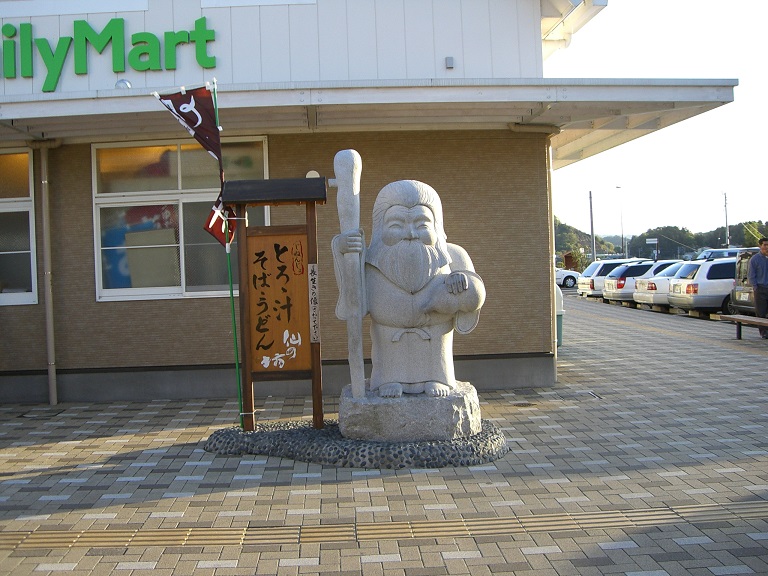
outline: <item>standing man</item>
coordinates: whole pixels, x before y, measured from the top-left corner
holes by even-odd
[[[752,256],[749,262],[748,271],[748,279],[750,284],[753,288],[755,312],[756,316],[762,318],[768,317],[768,238],[763,237],[759,241],[760,252]],[[768,329],[760,327],[760,334],[763,339],[768,339]]]

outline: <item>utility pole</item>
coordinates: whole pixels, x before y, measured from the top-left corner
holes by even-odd
[[[727,194],[723,192],[724,196],[724,200],[725,220],[725,227],[726,247],[730,249],[730,235],[728,222],[727,203]]]
[[[593,216],[592,201],[592,193],[590,190],[589,194],[590,216],[591,235],[592,251],[592,259],[593,261],[597,260],[596,247],[596,242],[594,230]]]
[[[625,241],[623,226],[623,200],[620,199],[620,212],[621,234],[621,243],[622,257],[627,258],[626,254]],[[621,190],[621,186],[616,186],[616,190]]]

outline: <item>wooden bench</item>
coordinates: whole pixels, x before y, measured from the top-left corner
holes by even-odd
[[[768,328],[768,318],[762,318],[746,315],[720,315],[720,320],[729,321],[736,323],[736,339],[742,339],[742,324]]]

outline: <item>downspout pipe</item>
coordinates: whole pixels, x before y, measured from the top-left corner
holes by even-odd
[[[48,154],[50,149],[60,147],[61,141],[57,139],[52,140],[34,140],[27,143],[28,147],[34,150],[40,150],[40,171],[43,241],[44,300],[45,312],[48,384],[48,399],[51,406],[58,405],[58,395],[56,375],[55,334],[52,273],[50,209]]]
[[[551,325],[553,360],[553,365],[554,383],[558,383],[558,372],[557,368],[558,352],[557,321],[558,307],[557,303],[558,299],[554,267],[555,245],[556,232],[554,224],[553,202],[552,179],[552,155],[553,153],[551,139],[554,134],[551,133],[546,136],[546,165],[547,183],[546,183],[548,219],[550,231],[549,238],[549,248],[550,262],[549,266],[551,299]]]

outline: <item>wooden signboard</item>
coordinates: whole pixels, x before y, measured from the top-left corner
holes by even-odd
[[[323,428],[322,390],[317,255],[316,204],[325,203],[327,191],[326,178],[306,179],[235,181],[225,181],[222,197],[225,204],[233,206],[238,214],[244,214],[247,206],[257,206],[289,204],[304,204],[306,208],[306,224],[290,226],[238,226],[240,310],[244,370],[241,375],[242,406],[241,411],[243,428],[248,431],[255,430],[254,382],[312,379],[313,426]]]
[[[249,286],[248,291],[251,330],[250,369],[254,373],[312,370],[312,358],[310,348],[309,295],[307,251],[307,234],[272,231],[286,229],[266,227],[261,230],[269,232],[249,234],[247,240]]]

